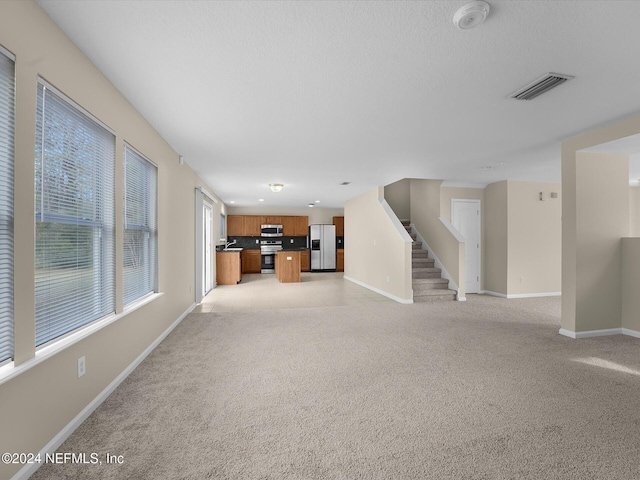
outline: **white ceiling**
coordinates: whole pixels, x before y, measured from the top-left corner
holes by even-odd
[[[304,206],[319,199],[321,207],[342,207],[344,201],[366,190],[407,177],[443,179],[450,184],[482,185],[501,180],[560,181],[560,142],[564,138],[640,112],[640,1],[541,1],[489,0],[492,12],[483,24],[472,30],[459,30],[452,22],[453,14],[467,1],[138,1],[94,1],[38,0],[39,4],[201,177],[227,203],[234,200],[236,206],[258,205],[258,198],[265,198],[264,206]],[[548,71],[572,75],[576,78],[529,102],[507,99],[508,95]],[[281,193],[271,193],[267,187],[272,182],[286,184]],[[640,170],[630,176],[640,179]]]

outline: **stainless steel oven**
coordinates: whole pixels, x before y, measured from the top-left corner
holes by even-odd
[[[261,240],[261,273],[275,273],[275,258],[276,252],[283,249],[282,244],[282,240]]]
[[[279,237],[283,236],[283,225],[261,225],[261,237]]]

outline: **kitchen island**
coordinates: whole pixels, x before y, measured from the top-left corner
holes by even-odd
[[[282,250],[277,252],[276,251],[275,264],[275,274],[277,279],[282,283],[291,283],[300,282],[301,260],[301,250]]]

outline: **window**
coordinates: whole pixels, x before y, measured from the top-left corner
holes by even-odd
[[[83,110],[43,81],[39,79],[37,95],[37,122],[35,156],[36,243],[35,247],[36,347],[115,311],[114,182],[115,152],[115,135]]]
[[[14,121],[15,89],[14,58],[0,46],[0,364],[13,358],[13,182],[14,160]]]
[[[125,178],[124,185],[124,258],[123,272],[124,276],[124,301],[125,305],[149,293],[157,291],[157,167],[129,146],[125,144],[124,165]]]

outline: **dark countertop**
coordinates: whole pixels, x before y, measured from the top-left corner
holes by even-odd
[[[304,251],[309,249],[305,247],[295,247],[293,248],[283,248],[283,251]]]

